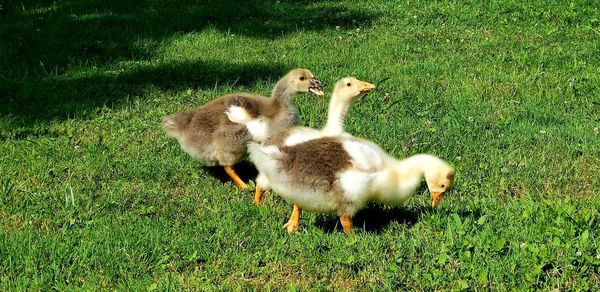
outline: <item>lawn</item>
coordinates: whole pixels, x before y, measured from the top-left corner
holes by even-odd
[[[552,290],[600,290],[600,1],[590,0],[560,1],[286,1],[120,1],[116,0],[22,1],[9,0],[0,5],[0,290],[99,289],[138,290],[255,288],[339,290]],[[397,158],[424,152],[439,155],[457,168],[457,180],[438,208],[431,210],[428,191],[423,186],[406,205],[395,207],[370,206],[355,217],[355,234],[347,237],[335,217],[304,212],[299,234],[288,235],[282,228],[292,207],[270,191],[259,208],[252,203],[253,191],[235,189],[220,168],[207,168],[184,153],[161,129],[162,116],[201,105],[227,92],[248,91],[266,95],[278,79],[295,66],[308,68],[327,85],[327,96],[336,80],[348,75],[380,85],[351,108],[345,123],[348,132],[375,142]],[[323,126],[329,99],[303,95],[297,98],[302,126]],[[247,161],[241,168],[245,179],[254,180],[255,171]]]

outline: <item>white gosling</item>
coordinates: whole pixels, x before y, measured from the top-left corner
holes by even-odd
[[[260,172],[267,178],[271,188],[287,201],[295,206],[289,220],[284,226],[288,232],[298,231],[301,210],[339,215],[345,233],[352,233],[352,216],[370,202],[391,205],[396,205],[404,202],[415,192],[423,177],[428,187],[432,198],[432,207],[436,207],[445,193],[453,184],[455,171],[448,163],[432,155],[420,154],[401,160],[396,159],[386,154],[382,155],[382,150],[371,142],[351,137],[336,137],[323,137],[292,146],[261,145],[253,143],[249,145],[250,157]]]

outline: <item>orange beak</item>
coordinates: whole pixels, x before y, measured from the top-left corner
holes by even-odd
[[[446,192],[431,192],[432,202],[432,208],[434,208],[438,205],[445,193]]]
[[[372,91],[375,87],[376,86],[372,84],[367,82],[361,81],[359,81],[358,84],[360,93],[362,94],[365,93]]]

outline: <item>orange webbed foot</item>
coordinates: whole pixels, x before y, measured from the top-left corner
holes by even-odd
[[[231,178],[234,184],[241,189],[243,189],[247,188],[247,184],[242,181],[241,179],[234,170],[232,165],[226,165],[228,166],[224,166],[226,172]]]
[[[294,204],[293,208],[292,213],[287,223],[283,225],[283,228],[286,229],[288,233],[294,233],[298,231],[299,227],[301,212],[301,208]]]

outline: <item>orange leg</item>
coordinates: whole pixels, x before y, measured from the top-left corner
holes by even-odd
[[[340,217],[340,221],[343,227],[345,233],[349,235],[352,234],[353,224],[352,218],[350,216],[346,215],[341,215]]]
[[[256,186],[256,190],[255,194],[254,201],[256,205],[260,205],[261,203],[265,192],[264,189],[262,189],[260,185],[257,184]]]
[[[228,166],[224,166],[226,172],[231,178],[236,186],[242,189],[246,188],[247,186],[239,177],[231,165],[226,165]]]
[[[292,213],[288,221],[283,227],[284,228],[289,232],[287,233],[293,233],[298,231],[299,227],[299,223],[302,210],[300,207],[294,204]]]

